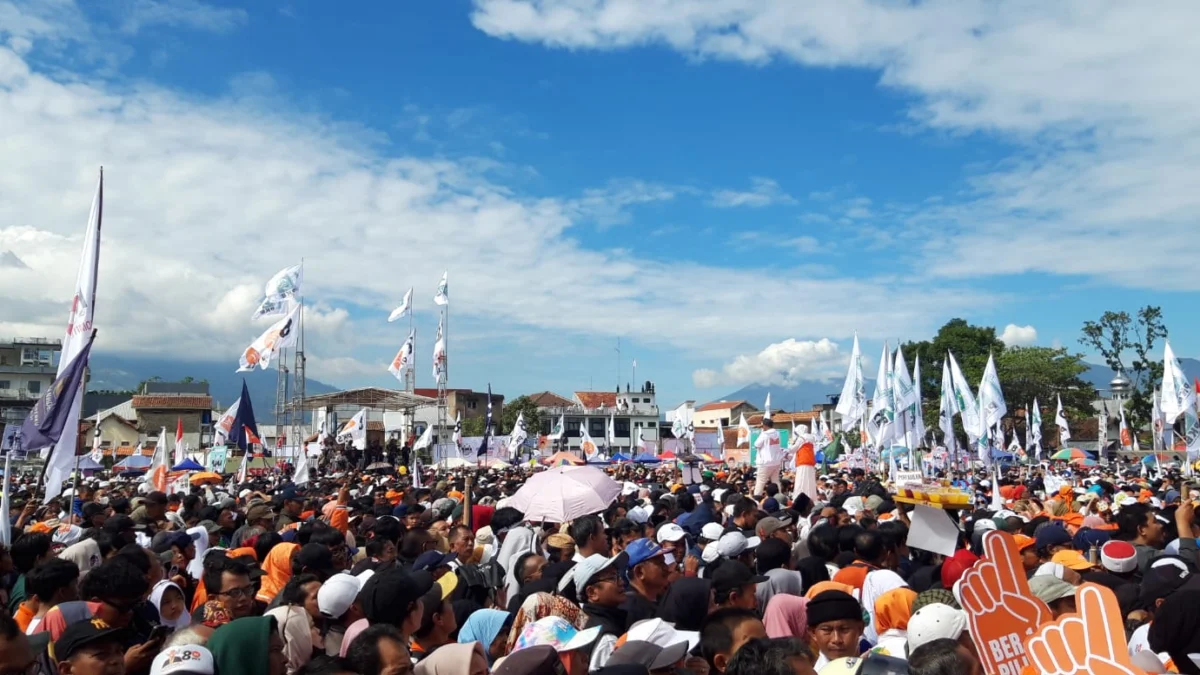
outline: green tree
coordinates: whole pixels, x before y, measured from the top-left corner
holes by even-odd
[[[191,376],[185,376],[179,381],[184,384],[185,384],[194,382],[194,378]]]
[[[1161,360],[1153,354],[1157,341],[1168,337],[1160,307],[1148,305],[1138,310],[1133,317],[1127,312],[1105,311],[1098,321],[1087,321],[1082,325],[1080,342],[1096,350],[1109,367],[1128,376],[1133,384],[1130,400],[1127,406],[1131,424],[1135,426],[1148,424],[1152,413],[1154,388],[1161,379],[1163,372]]]
[[[1042,438],[1047,439],[1055,438],[1054,416],[1057,397],[1061,396],[1068,420],[1089,418],[1095,414],[1091,404],[1094,397],[1093,387],[1079,376],[1088,370],[1080,354],[1071,354],[1065,348],[1029,347],[1012,347],[997,356],[996,365],[1009,412],[1009,417],[1013,417],[1018,410],[1026,410],[1036,397],[1043,410]],[[1016,427],[1014,418],[1006,428]]]
[[[501,435],[511,433],[514,427],[519,413],[524,415],[525,427],[530,436],[535,436],[540,433],[541,425],[540,412],[532,399],[524,395],[505,403],[500,424],[500,429],[496,432]]]
[[[467,418],[462,421],[462,435],[466,437],[476,437],[484,435],[484,428],[485,416]]]
[[[919,356],[921,371],[921,388],[923,417],[927,428],[933,430],[940,437],[938,422],[942,366],[948,352],[952,352],[965,377],[974,389],[982,377],[990,353],[998,357],[1005,351],[1005,344],[997,338],[994,327],[970,325],[965,319],[955,318],[943,325],[932,339],[918,342],[910,342],[902,345],[906,361],[911,369]],[[955,417],[955,426],[962,445],[967,437],[961,426],[961,418]],[[1002,387],[1006,381],[998,366]]]

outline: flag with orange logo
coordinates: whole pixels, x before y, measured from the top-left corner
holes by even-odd
[[[287,316],[275,323],[246,348],[240,358],[240,365],[237,372],[251,371],[257,368],[266,369],[277,351],[284,348],[290,347],[296,344],[301,307],[300,303],[295,303]]]

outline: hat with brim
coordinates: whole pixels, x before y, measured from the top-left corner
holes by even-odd
[[[667,646],[660,646],[650,642],[638,640],[628,640],[614,651],[605,666],[632,665],[641,665],[649,670],[654,671],[672,666],[686,657],[688,652],[688,643],[683,641]]]

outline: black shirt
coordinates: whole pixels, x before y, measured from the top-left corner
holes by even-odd
[[[626,593],[626,599],[619,608],[626,612],[626,630],[635,623],[642,620],[654,618],[658,612],[657,603],[651,601],[643,596],[634,589]]]

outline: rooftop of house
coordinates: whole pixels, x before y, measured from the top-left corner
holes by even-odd
[[[695,409],[695,412],[704,412],[722,410],[730,410],[745,405],[749,404],[743,400],[725,401],[721,401],[711,402]]]
[[[616,407],[617,403],[617,392],[577,392],[573,393],[583,408],[592,409],[604,407]]]

